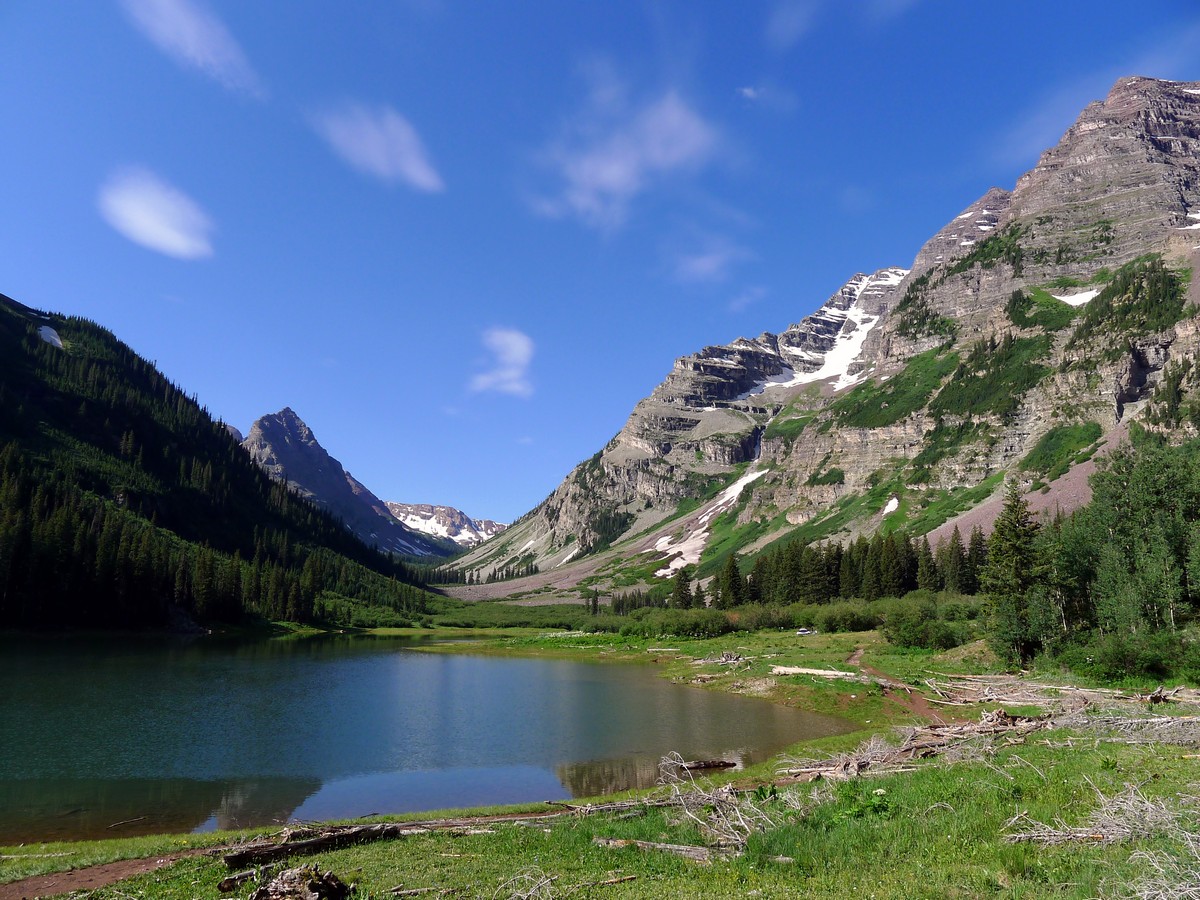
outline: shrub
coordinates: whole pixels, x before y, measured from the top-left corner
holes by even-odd
[[[879,619],[869,611],[868,605],[860,601],[847,601],[830,604],[822,607],[814,615],[814,623],[821,632],[849,632],[870,630],[879,626]]]
[[[715,637],[733,631],[733,625],[725,614],[716,610],[693,610],[647,609],[646,613],[623,623],[619,634],[653,638],[671,636],[703,638]]]

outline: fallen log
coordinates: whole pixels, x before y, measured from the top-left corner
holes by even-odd
[[[594,837],[592,842],[599,846],[611,848],[623,848],[632,847],[640,850],[666,852],[702,863],[710,863],[716,855],[711,848],[699,846],[672,844],[629,839],[622,839]]]
[[[356,844],[423,833],[429,830],[407,823],[386,823],[340,828],[321,833],[313,837],[290,841],[291,834],[286,835],[282,841],[259,841],[239,847],[224,855],[223,860],[231,868],[240,868],[250,865],[261,865],[296,855],[300,855],[342,848]]]
[[[720,759],[703,759],[697,760],[685,761],[679,764],[679,768],[687,770],[723,769],[732,768],[736,767],[736,762]]]

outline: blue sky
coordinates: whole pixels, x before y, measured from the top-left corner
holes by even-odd
[[[681,354],[801,320],[855,272],[910,263],[923,240],[992,185],[1011,187],[1091,100],[1102,98],[1119,75],[1200,79],[1200,10],[1192,0],[1112,4],[1069,2],[950,3],[931,0],[806,0],[631,2],[384,0],[339,4],[309,0],[8,0],[0,6],[0,236],[0,291],[32,306],[85,316],[109,327],[219,416],[244,430],[257,416],[291,405],[353,474],[384,499],[453,504],[476,516],[510,520],[535,506],[576,463],[600,449]]]

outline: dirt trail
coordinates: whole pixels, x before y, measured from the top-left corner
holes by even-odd
[[[946,720],[928,701],[923,694],[903,687],[902,692],[884,687],[884,693],[886,697],[911,713],[935,724],[945,724]],[[886,682],[894,681],[891,677],[875,668],[862,663],[864,648],[859,647],[847,658],[846,663],[858,668],[865,674]]]
[[[92,891],[143,874],[157,870],[189,857],[206,854],[215,856],[241,845],[241,841],[227,844],[186,850],[162,856],[124,860],[42,875],[0,884],[0,900],[29,900],[80,891]],[[576,807],[564,802],[554,802],[554,809],[521,813],[503,813],[411,822],[411,826],[437,830],[471,827],[502,822],[562,818],[572,814]]]
[[[184,858],[205,853],[205,849],[195,849],[158,857],[124,860],[44,875],[34,876],[16,881],[0,884],[0,900],[23,900],[27,898],[48,897],[76,891],[92,891],[132,877],[154,871],[174,863]]]

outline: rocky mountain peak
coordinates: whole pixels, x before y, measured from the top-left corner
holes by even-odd
[[[1200,83],[1126,77],[1089,107],[1011,190],[993,186],[926,241],[911,268],[857,274],[808,317],[780,333],[740,339],[678,359],[664,381],[636,407],[619,435],[574,471],[545,502],[487,548],[487,563],[510,563],[530,553],[555,584],[570,584],[569,572],[616,572],[630,578],[667,553],[704,571],[730,551],[751,552],[793,531],[813,541],[870,532],[884,521],[922,533],[974,506],[978,510],[1005,476],[1032,480],[1051,502],[1073,507],[1082,496],[1058,487],[1061,473],[1120,440],[1119,430],[1152,406],[1169,363],[1178,361],[1177,374],[1200,370],[1200,289],[1186,271],[1200,264]],[[1038,454],[1082,435],[1100,435],[1051,468],[1039,469]],[[581,554],[601,559],[607,546],[626,559],[584,564]],[[719,555],[709,544],[720,533]],[[1200,398],[1200,375],[1190,389]]]
[[[339,516],[361,540],[388,552],[419,556],[448,555],[454,548],[408,529],[393,517],[384,503],[356,479],[321,446],[311,428],[288,406],[276,413],[265,415],[254,422],[242,445],[258,465],[275,480],[286,480],[293,489]]]
[[[508,526],[486,519],[474,519],[455,507],[427,504],[411,504],[388,501],[386,505],[391,514],[410,529],[426,534],[451,540],[462,547],[471,547],[504,531]]]

